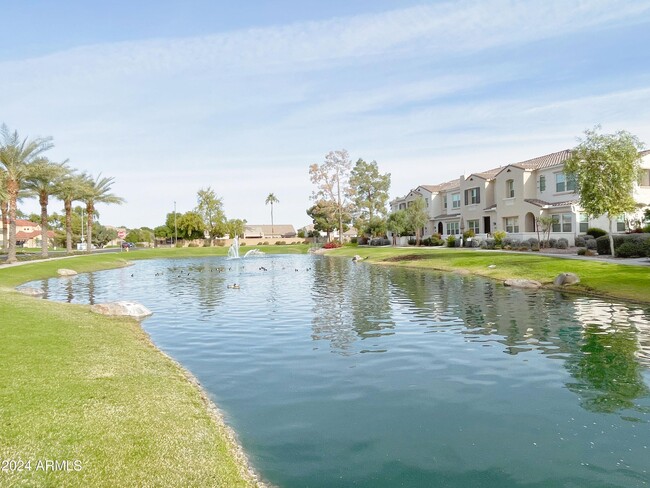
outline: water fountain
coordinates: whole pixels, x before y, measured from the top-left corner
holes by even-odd
[[[240,257],[239,254],[239,239],[237,235],[233,240],[233,242],[229,248],[228,253],[228,257],[232,259],[237,259]]]

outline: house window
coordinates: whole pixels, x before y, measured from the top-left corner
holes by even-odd
[[[514,180],[510,179],[506,181],[506,198],[513,198],[515,195],[514,184]]]
[[[461,207],[461,198],[460,193],[454,193],[456,194],[452,194],[452,207],[453,209],[457,209]]]
[[[480,202],[480,187],[477,187],[465,190],[465,205],[479,204]]]
[[[589,218],[587,214],[580,214],[579,221],[579,232],[582,233],[586,233],[589,227]]]
[[[539,188],[540,192],[544,192],[546,189],[546,177],[543,175],[541,175],[539,181]]]
[[[479,234],[479,220],[477,219],[475,220],[469,220],[467,221],[469,230],[474,232],[474,234]]]
[[[650,186],[650,169],[642,169],[641,172],[638,183],[641,186],[647,187]]]
[[[617,217],[617,232],[625,232],[626,230],[625,215],[622,215]]]
[[[576,187],[575,177],[572,175],[566,175],[563,173],[556,173],[556,192],[564,192],[575,191]]]
[[[450,235],[456,235],[460,234],[460,231],[459,222],[449,222],[446,224],[447,228],[447,234]]]
[[[553,220],[552,225],[552,232],[572,232],[572,213],[567,213],[565,214],[555,214],[551,215]]]
[[[505,227],[505,229],[507,233],[519,233],[518,217],[510,217],[504,219]]]

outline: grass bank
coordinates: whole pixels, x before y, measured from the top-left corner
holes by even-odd
[[[580,277],[581,283],[565,289],[575,292],[646,303],[650,303],[650,267],[624,265],[612,263],[566,259],[540,254],[526,254],[506,251],[502,252],[439,248],[396,248],[344,247],[326,252],[332,256],[351,257],[358,254],[374,263],[448,271],[462,271],[499,280],[518,278],[537,280],[546,286],[551,286],[556,276],[564,272],[572,272]]]
[[[63,304],[30,298],[16,292],[13,287],[23,282],[55,275],[57,269],[64,267],[83,272],[124,266],[127,259],[200,256],[226,252],[222,249],[194,249],[190,248],[93,255],[0,268],[0,332],[3,342],[0,352],[0,462],[0,486],[60,486],[73,487],[158,486],[212,486],[233,487],[256,486],[232,435],[201,391],[182,368],[155,348],[136,320],[91,315],[87,306]]]

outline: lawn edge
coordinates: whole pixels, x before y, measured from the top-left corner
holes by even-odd
[[[155,353],[160,355],[174,366],[188,384],[193,387],[200,397],[208,417],[213,421],[219,433],[223,435],[224,440],[236,464],[240,475],[247,484],[260,488],[275,488],[267,482],[263,480],[259,473],[255,470],[234,429],[227,424],[224,414],[215,402],[210,398],[209,394],[193,373],[186,368],[178,361],[157,346],[143,327],[141,321],[130,317],[118,317],[125,322],[136,323],[141,336]],[[113,266],[103,263],[99,263],[96,269],[80,272],[80,274],[96,271],[102,271],[132,266],[133,262],[120,259],[113,262]],[[21,292],[16,288],[26,282],[24,281],[17,284],[8,286],[0,286],[0,293],[12,294]],[[19,264],[30,265],[38,265],[52,260],[45,259],[36,261],[27,261]],[[84,308],[90,313],[90,305],[64,303],[61,305]],[[138,260],[153,259],[165,259],[158,256],[148,258],[138,257]],[[41,300],[43,298],[26,296],[26,298]],[[75,255],[68,258],[82,257],[85,255]],[[48,300],[43,300],[47,303],[55,303]],[[180,258],[194,256],[175,256]]]

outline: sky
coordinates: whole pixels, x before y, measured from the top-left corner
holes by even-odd
[[[347,149],[352,160],[376,161],[382,173],[391,173],[391,200],[422,184],[435,184],[468,174],[570,148],[585,130],[600,124],[605,132],[628,130],[650,145],[650,3],[646,0],[466,0],[452,1],[332,0],[214,1],[116,0],[109,2],[83,0],[19,2],[0,0],[3,22],[0,31],[0,121],[26,137],[51,136],[55,145],[47,157],[95,175],[115,177],[113,192],[127,200],[125,205],[98,206],[103,225],[162,226],[168,212],[193,210],[198,189],[210,187],[222,198],[227,217],[245,219],[251,224],[270,224],[270,207],[264,204],[269,192],[280,200],[274,207],[274,223],[301,227],[311,222],[305,211],[312,204],[308,165],[322,162],[330,150]],[[20,208],[27,213],[38,211],[37,201],[24,200]],[[49,210],[61,212],[61,202],[53,201]]]

